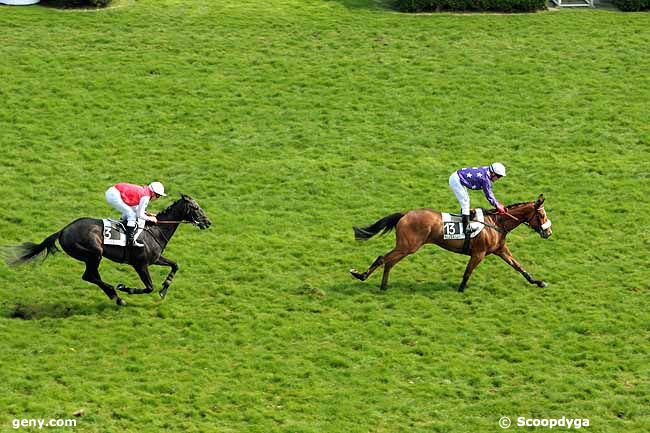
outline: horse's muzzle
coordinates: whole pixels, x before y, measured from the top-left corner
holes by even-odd
[[[552,234],[552,230],[551,229],[552,223],[550,219],[540,226],[539,233],[542,238],[545,239],[549,238]]]
[[[206,229],[210,227],[212,223],[209,219],[207,219],[197,223],[197,225],[201,230]]]

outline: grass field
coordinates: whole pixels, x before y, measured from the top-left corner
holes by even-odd
[[[164,303],[156,295],[127,297],[128,307],[118,308],[96,287],[81,280],[84,265],[62,254],[50,258],[41,266],[12,269],[0,263],[0,432],[11,431],[13,419],[66,418],[83,409],[76,427],[42,429],[49,432],[347,432],[498,432],[498,418],[589,418],[591,433],[650,432],[650,312],[648,202],[650,175],[650,15],[591,10],[568,10],[521,15],[407,15],[395,13],[378,1],[348,0],[191,1],[143,0],[119,2],[122,7],[100,12],[61,11],[42,7],[0,7],[0,195],[3,201],[0,234],[2,246],[42,240],[79,216],[115,216],[102,197],[112,183],[162,181],[175,197],[181,192],[194,196],[215,223],[208,232],[182,226],[165,253],[182,266]],[[364,284],[349,277],[349,267],[364,269],[393,246],[394,235],[355,244],[351,228],[401,210],[423,207],[455,211],[457,204],[446,182],[454,168],[503,160],[510,174],[495,186],[496,196],[506,203],[531,201],[544,192],[555,234],[547,241],[523,226],[509,236],[511,250],[526,269],[549,283],[546,289],[535,288],[497,258],[489,257],[475,272],[464,294],[456,293],[467,259],[430,245],[393,268],[389,291],[379,292],[380,272]],[[140,284],[132,269],[105,261],[100,271],[106,282]],[[158,267],[152,272],[158,288],[168,270]],[[480,193],[473,193],[473,206],[489,206]],[[152,205],[158,211],[172,202],[173,196]],[[547,431],[513,426],[510,431]]]

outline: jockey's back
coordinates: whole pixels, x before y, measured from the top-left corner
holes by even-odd
[[[492,182],[490,178],[490,166],[485,166],[483,167],[479,167],[463,168],[457,171],[461,184],[467,188],[474,190],[483,190],[487,199],[495,208],[499,202],[495,197],[492,188]]]
[[[147,186],[142,186],[126,183],[119,183],[114,186],[120,193],[120,195],[125,204],[129,206],[136,206],[141,202],[142,197],[147,196],[151,197],[152,194],[150,188]]]

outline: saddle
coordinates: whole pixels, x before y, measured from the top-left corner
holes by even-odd
[[[104,245],[126,246],[127,242],[126,229],[126,221],[124,220],[103,219],[103,237]],[[134,236],[134,239],[138,239],[145,226],[145,221],[141,219],[138,219],[137,224],[137,230]]]
[[[447,240],[458,239],[465,240],[465,235],[462,222],[462,214],[450,213],[442,212],[443,230],[443,239]],[[472,238],[476,237],[484,228],[484,224],[481,224],[484,220],[483,210],[480,208],[470,210],[470,226],[473,230],[470,236]]]

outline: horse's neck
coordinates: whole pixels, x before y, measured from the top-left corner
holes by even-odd
[[[516,220],[506,215],[504,216],[505,220],[505,225],[509,226],[506,228],[508,231],[512,230],[523,223],[529,220],[530,213],[534,210],[531,202],[526,204],[507,209],[509,214],[516,218]]]
[[[163,234],[169,239],[172,237],[179,225],[179,223],[175,222],[174,223],[164,224],[159,224],[158,226]],[[163,221],[165,220],[160,220]]]
[[[174,234],[179,225],[178,221],[182,220],[180,213],[174,209],[170,209],[169,211],[159,216],[158,220],[163,223],[155,226],[158,230],[161,236],[162,240],[166,244],[171,238]]]
[[[176,202],[167,208],[157,215],[158,220],[163,221],[179,221],[183,220],[184,215],[183,214],[184,212],[179,202]],[[164,224],[166,226],[173,224]]]
[[[491,213],[485,216],[494,224],[504,229],[506,233],[511,231],[523,223],[528,220],[528,215],[530,211],[525,205],[507,208],[507,212],[512,216],[497,214],[499,213]]]
[[[533,203],[527,203],[512,208],[507,210],[513,215],[518,218],[523,220],[527,220],[534,209]]]
[[[157,244],[164,250],[166,246],[173,236],[179,224],[177,223],[172,223],[168,224],[159,224],[149,227],[148,231],[151,236],[155,238]],[[158,221],[162,221],[162,219]]]

